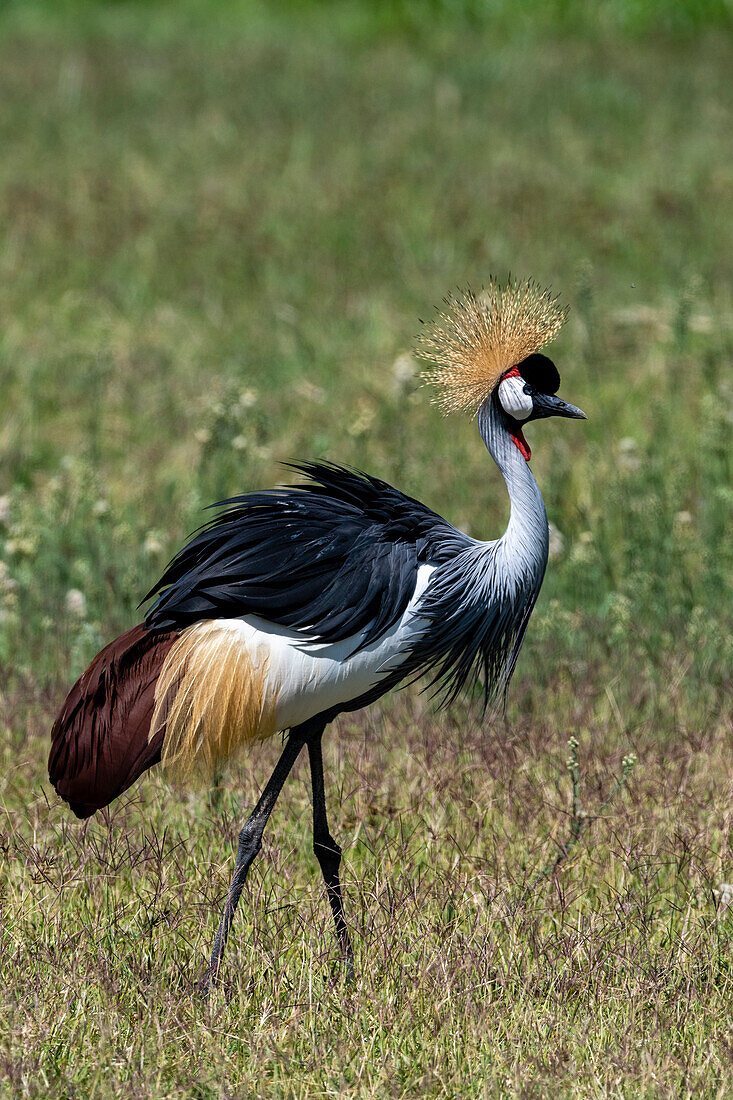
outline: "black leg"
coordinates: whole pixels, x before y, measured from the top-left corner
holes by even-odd
[[[322,731],[307,741],[311,771],[313,802],[313,828],[314,850],[322,871],[333,916],[337,935],[346,966],[346,977],[348,982],[354,981],[354,967],[353,954],[347,927],[344,917],[339,871],[341,856],[341,848],[329,833],[325,800],[321,739]]]
[[[214,941],[210,962],[199,991],[206,996],[216,981],[236,908],[251,864],[260,849],[262,837],[267,821],[285,782],[305,741],[305,735],[296,729],[290,735],[285,745],[281,756],[255,808],[240,833],[235,869],[218,929]]]

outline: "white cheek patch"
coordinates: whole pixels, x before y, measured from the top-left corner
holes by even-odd
[[[533,412],[533,404],[531,395],[524,392],[525,382],[521,377],[510,377],[501,382],[498,393],[500,403],[505,412],[510,416],[519,421],[525,420]]]

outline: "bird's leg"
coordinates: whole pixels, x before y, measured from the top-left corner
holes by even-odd
[[[311,771],[313,802],[313,831],[314,851],[321,867],[334,920],[337,935],[346,966],[346,980],[351,983],[354,979],[354,965],[353,954],[349,935],[343,912],[343,905],[339,871],[341,856],[341,848],[329,833],[325,800],[322,754],[322,730],[307,741]]]
[[[289,736],[279,760],[255,808],[240,832],[235,869],[213,946],[210,962],[199,988],[200,992],[205,998],[216,981],[236,908],[251,864],[259,851],[265,827],[279,795],[305,740],[305,734],[295,729]]]

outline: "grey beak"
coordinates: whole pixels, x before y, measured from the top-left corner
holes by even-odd
[[[534,393],[533,398],[533,408],[532,419],[537,419],[555,415],[575,419],[587,419],[586,414],[579,408],[553,395]]]

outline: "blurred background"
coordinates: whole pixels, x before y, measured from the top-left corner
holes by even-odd
[[[562,652],[589,638],[655,670],[684,666],[689,686],[716,683],[729,657],[730,506],[732,201],[730,7],[721,0],[681,3],[507,3],[473,0],[373,3],[5,3],[0,21],[0,208],[2,218],[0,500],[0,565],[4,586],[0,646],[5,681],[27,674],[44,687],[67,682],[108,636],[134,621],[136,603],[211,500],[283,479],[280,460],[325,457],[363,467],[400,485],[481,538],[499,534],[506,514],[505,492],[469,421],[441,418],[420,386],[411,344],[420,322],[452,287],[512,273],[552,285],[571,305],[571,320],[554,348],[566,397],[588,410],[589,425],[542,424],[533,431],[534,465],[555,529],[554,556],[539,610]]]
[[[281,461],[322,457],[356,465],[398,485],[477,537],[497,537],[507,518],[505,489],[470,420],[442,417],[421,385],[412,343],[420,322],[450,289],[512,274],[551,285],[571,307],[570,320],[551,350],[562,375],[561,394],[587,411],[588,423],[542,422],[527,433],[553,529],[550,567],[509,700],[510,729],[543,728],[555,752],[573,730],[599,753],[692,751],[713,728],[729,771],[730,728],[721,722],[731,670],[733,343],[733,161],[730,155],[733,55],[730,0],[414,0],[327,2],[5,2],[0,7],[0,715],[4,727],[2,795],[22,833],[29,800],[39,821],[45,813],[47,730],[69,684],[103,643],[141,617],[136,605],[212,500],[286,479]],[[469,700],[461,714],[470,729],[481,723]]]

